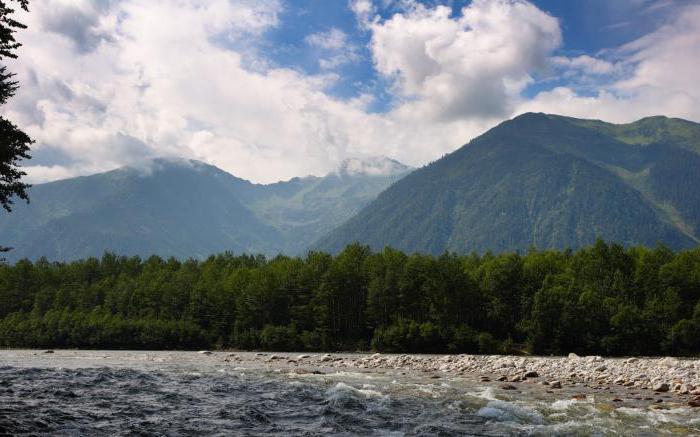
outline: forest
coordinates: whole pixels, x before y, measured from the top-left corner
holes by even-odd
[[[118,256],[112,254],[66,263],[22,260],[14,264],[0,263],[0,347],[134,349],[212,349],[336,351],[376,350],[385,352],[566,354],[645,355],[700,355],[700,249],[674,252],[662,246],[654,248],[630,247],[600,241],[577,251],[531,250],[526,253],[456,255],[448,253],[437,256],[406,254],[388,247],[379,253],[359,244],[349,245],[336,256],[310,251],[306,257],[265,257],[222,253],[202,261]]]

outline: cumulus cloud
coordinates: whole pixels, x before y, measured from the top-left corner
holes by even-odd
[[[592,95],[580,94],[573,87],[563,86],[539,94],[531,100],[522,102],[516,112],[537,111],[560,113],[573,116],[595,118],[616,122],[629,122],[645,116],[664,115],[700,121],[700,83],[697,79],[697,73],[700,69],[700,5],[691,4],[677,10],[675,16],[665,25],[645,36],[621,47],[610,50],[609,56],[617,59],[614,65],[593,58],[578,62],[577,58],[566,61],[573,68],[581,68],[590,75],[614,73],[614,80],[599,86],[598,91]]]
[[[445,6],[428,6],[408,0],[392,3],[396,14],[383,18],[376,13],[382,5],[368,0],[350,0],[348,4],[367,38],[374,67],[391,85],[394,106],[382,114],[367,110],[373,96],[365,94],[346,100],[331,96],[327,90],[339,74],[334,69],[360,55],[347,35],[333,27],[307,36],[306,45],[318,51],[322,75],[274,65],[265,55],[263,41],[267,31],[279,25],[285,3],[274,1],[242,0],[34,0],[31,13],[22,19],[30,26],[21,36],[23,43],[19,60],[11,64],[23,86],[3,112],[38,140],[27,169],[34,182],[96,172],[158,156],[198,159],[218,166],[238,176],[264,183],[302,175],[328,173],[347,157],[385,155],[415,167],[437,159],[502,120],[520,112],[531,110],[625,121],[656,112],[700,120],[700,92],[695,77],[700,57],[700,7],[687,7],[674,21],[645,37],[600,56],[563,57],[556,52],[562,43],[559,21],[524,0],[476,0],[456,12]],[[573,83],[526,98],[523,91],[541,75],[549,76],[577,76],[576,83],[602,83],[597,93],[583,93]]]
[[[561,34],[558,20],[527,2],[508,0],[474,0],[471,4],[463,8],[459,17],[453,17],[451,8],[446,6],[428,7],[416,3],[405,14],[397,14],[385,21],[374,21],[370,26],[373,33],[371,47],[377,70],[385,75],[396,77],[396,90],[403,96],[418,100],[406,106],[405,110],[414,111],[431,120],[455,120],[467,117],[503,117],[512,112],[511,102],[532,80],[532,74],[546,67],[548,55],[561,44]]]

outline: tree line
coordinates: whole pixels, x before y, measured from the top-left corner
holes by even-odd
[[[697,355],[700,351],[700,248],[676,253],[666,248],[624,247],[599,241],[594,245],[577,251],[531,250],[527,254],[440,255],[406,254],[390,248],[376,253],[358,243],[348,246],[336,256],[312,251],[305,257],[278,257],[220,254],[202,261],[118,256],[111,254],[68,263],[22,260],[13,265],[0,264],[0,347],[144,349],[187,349],[220,348],[279,350],[374,350],[390,352],[461,353],[605,354],[610,355]]]

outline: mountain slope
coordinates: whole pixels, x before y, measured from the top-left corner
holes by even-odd
[[[580,247],[601,238],[627,244],[653,245],[660,241],[677,248],[696,245],[697,200],[690,201],[682,189],[691,190],[682,177],[697,181],[692,165],[685,165],[685,176],[672,177],[689,157],[698,158],[692,151],[692,140],[684,137],[684,144],[676,144],[670,136],[659,135],[638,144],[622,141],[595,122],[541,114],[526,114],[501,124],[455,152],[409,175],[389,188],[356,216],[318,242],[316,246],[323,250],[336,251],[355,240],[379,249],[387,245],[409,251],[439,253],[447,250],[456,252],[525,250],[532,245],[541,248]],[[664,143],[657,142],[655,138],[664,138]]]
[[[18,204],[14,212],[0,219],[0,237],[5,244],[16,247],[8,255],[8,259],[45,256],[51,259],[62,260],[101,255],[106,249],[121,254],[147,256],[151,254],[185,257],[201,257],[216,251],[245,251],[266,243],[260,236],[277,234],[277,230],[261,221],[237,199],[233,188],[236,178],[214,167],[195,162],[171,162],[159,160],[153,163],[153,168],[146,170],[126,168],[100,174],[34,186],[30,192],[31,202],[28,206]]]
[[[408,169],[400,164],[384,172],[347,174],[341,171],[324,177],[297,178],[276,184],[260,185],[233,176],[215,167],[194,161],[157,159],[142,169],[124,168],[100,174],[37,185],[30,189],[31,204],[17,203],[12,214],[0,214],[0,243],[16,249],[4,255],[10,262],[25,257],[34,259],[44,256],[52,260],[68,260],[91,256],[99,256],[106,250],[120,254],[150,256],[202,257],[227,250],[239,253],[262,253],[273,256],[279,253],[297,254],[308,248],[311,243],[352,216]]]
[[[409,172],[410,168],[396,161],[381,157],[363,160],[349,159],[343,162],[338,171],[323,177],[296,178],[289,181],[258,187],[253,195],[242,194],[245,203],[264,221],[271,224],[282,233],[284,243],[278,250],[290,254],[298,254],[308,249],[311,244],[344,222],[358,212],[386,188]]]

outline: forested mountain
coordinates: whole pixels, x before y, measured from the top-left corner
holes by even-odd
[[[31,204],[17,203],[12,214],[0,214],[0,243],[16,248],[4,256],[9,262],[26,257],[34,259],[44,256],[52,260],[70,260],[90,256],[99,256],[106,251],[127,255],[153,255],[203,258],[211,254],[226,251],[275,255],[281,252],[292,254],[300,253],[318,238],[346,220],[409,169],[399,163],[383,157],[370,160],[348,160],[339,170],[324,177],[308,177],[267,185],[255,184],[233,176],[213,166],[195,161],[156,159],[143,168],[127,167],[100,174],[37,185],[30,189]]]
[[[446,250],[460,253],[525,250],[532,246],[539,248],[576,248],[591,244],[599,237],[627,245],[664,243],[673,248],[694,247],[700,240],[700,131],[700,124],[663,117],[653,117],[622,125],[543,114],[528,113],[502,123],[456,151],[412,173],[388,189],[348,222],[319,241],[317,248],[334,252],[356,240],[378,250],[388,245],[406,251],[438,254]]]

